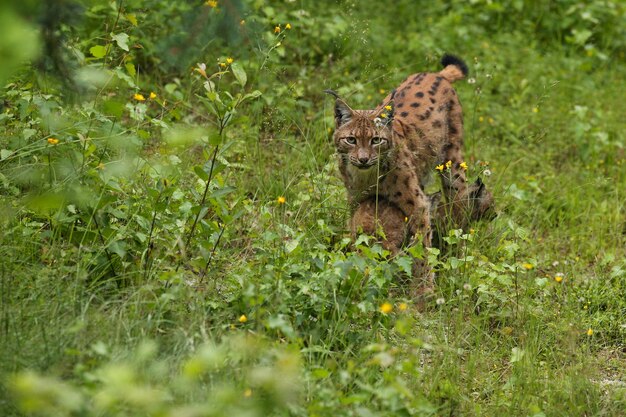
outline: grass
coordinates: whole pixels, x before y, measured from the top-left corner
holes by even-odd
[[[626,181],[621,89],[623,46],[615,34],[593,25],[591,38],[576,43],[586,24],[579,11],[567,13],[575,21],[561,33],[551,31],[560,14],[555,10],[515,21],[486,3],[473,7],[460,3],[424,7],[422,20],[413,19],[411,2],[399,1],[395,13],[373,13],[371,8],[297,3],[303,14],[283,5],[243,7],[250,43],[214,39],[212,52],[199,48],[189,65],[233,56],[240,69],[229,67],[206,89],[203,83],[222,68],[207,69],[207,75],[174,68],[158,69],[158,53],[169,53],[151,28],[158,23],[176,24],[167,15],[181,5],[149,14],[126,7],[141,18],[138,28],[122,19],[113,32],[126,32],[145,47],[132,53],[136,64],[148,64],[130,84],[122,78],[97,86],[76,104],[65,102],[59,82],[31,67],[20,70],[5,88],[0,137],[0,210],[3,214],[0,253],[0,415],[23,415],[421,415],[620,416],[626,406],[625,299]],[[470,62],[472,83],[456,83],[465,113],[467,159],[471,176],[481,175],[496,198],[498,218],[472,225],[473,233],[450,233],[445,250],[427,253],[437,276],[436,298],[424,313],[416,311],[398,279],[406,260],[386,258],[381,248],[360,239],[354,248],[346,235],[347,205],[332,153],[332,102],[321,90],[335,88],[358,108],[372,106],[409,73],[434,68],[443,50],[459,53]],[[125,52],[94,23],[111,19],[109,11],[89,5],[90,19],[77,29],[71,45],[86,53],[93,44],[88,31],[103,35],[95,43],[111,45],[110,56],[80,63],[95,71],[127,70],[121,58]],[[599,14],[596,1],[587,6],[607,23],[624,16]],[[211,25],[226,19],[219,10],[208,10]],[[236,97],[258,90],[263,94],[238,104]],[[275,23],[291,23],[294,29],[273,34]],[[159,98],[139,102],[132,98],[136,91]],[[389,313],[379,311],[386,301],[394,307]]]

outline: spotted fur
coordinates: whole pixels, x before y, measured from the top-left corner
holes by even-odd
[[[453,207],[449,211],[455,223],[465,225],[467,217],[477,217],[492,205],[492,197],[482,184],[467,184],[465,172],[460,165],[463,160],[463,121],[462,108],[452,83],[467,76],[467,67],[459,58],[446,54],[442,60],[443,70],[436,73],[421,73],[410,75],[373,110],[354,110],[334,92],[326,91],[335,96],[335,131],[333,136],[338,155],[340,172],[348,192],[348,198],[356,215],[352,221],[353,229],[358,226],[360,217],[364,218],[373,197],[386,205],[384,211],[377,213],[408,219],[403,224],[409,236],[420,239],[424,245],[431,246],[431,201],[423,190],[436,165],[451,161],[451,169],[440,173],[445,200],[432,209],[436,215],[446,212],[445,207]],[[389,236],[389,227],[400,227],[397,219],[382,221],[390,226],[384,229]]]

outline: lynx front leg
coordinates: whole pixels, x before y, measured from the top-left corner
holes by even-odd
[[[408,170],[401,172],[396,171],[387,177],[388,184],[383,184],[383,188],[388,192],[388,200],[402,211],[406,217],[408,230],[411,237],[411,244],[421,239],[423,247],[431,247],[430,210],[430,201],[420,187],[416,175]],[[425,259],[413,259],[411,291],[419,305],[423,305],[426,297],[433,292],[433,275]]]
[[[389,251],[392,255],[396,255],[402,248],[405,238],[405,234],[406,224],[404,220],[405,216],[395,205],[390,204],[387,200],[371,197],[366,200],[361,202],[356,209],[350,221],[350,227],[353,239],[360,233],[363,233],[381,238],[380,242],[385,249]]]
[[[431,246],[430,219],[430,204],[428,198],[420,187],[416,175],[412,172],[404,172],[400,173],[397,171],[392,173],[385,179],[385,183],[381,185],[382,189],[386,190],[388,201],[400,209],[406,217],[408,230],[412,242],[421,238],[423,245],[427,247]]]

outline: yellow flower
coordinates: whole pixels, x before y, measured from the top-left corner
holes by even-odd
[[[534,107],[532,110],[533,113],[538,113],[539,111],[538,107]]]
[[[286,198],[283,196],[279,196],[277,200],[278,203],[281,204],[285,204],[286,202]]]
[[[58,139],[54,138],[53,139],[52,137],[47,139],[47,142],[52,145],[57,145],[60,141]]]
[[[244,392],[244,397],[248,398],[252,396],[252,390],[249,388],[247,388]]]
[[[234,59],[230,57],[226,58],[226,63],[229,65],[233,63],[234,61]]]
[[[532,264],[528,263],[524,263],[523,265],[522,263],[522,266],[524,269],[529,270],[533,269],[534,266]]]
[[[589,328],[586,333],[588,336],[592,336],[593,334],[593,329],[591,328]]]
[[[381,88],[380,90],[379,88],[379,93],[382,94],[386,94],[386,90]]]
[[[563,275],[557,274],[554,278],[554,279],[557,283],[561,283],[563,280]]]
[[[383,118],[387,118],[389,116],[385,113],[383,113],[379,115],[381,116],[379,117]]]
[[[398,305],[398,307],[400,311],[404,311],[407,310],[408,306],[407,304],[403,302]]]
[[[387,105],[383,108],[385,108],[385,110],[390,111],[392,110],[392,106],[391,105]]]
[[[466,171],[468,168],[468,166],[466,162],[462,162],[460,165],[461,168]]]
[[[280,33],[281,31],[281,29],[279,25],[277,25],[276,27],[275,25],[274,32],[275,33]]]
[[[240,22],[240,25],[243,25],[241,26],[245,25],[246,21],[245,23],[245,20],[242,19]]]
[[[483,123],[482,122],[484,121],[484,117],[482,116],[479,117],[479,122]]]
[[[293,27],[289,24],[291,23],[287,23],[285,27],[287,30],[293,29],[291,28]]]
[[[437,165],[435,168],[435,169],[440,171],[441,173],[444,169],[444,165],[442,163],[441,165]]]
[[[149,98],[152,99],[156,99],[157,97],[156,93],[152,92],[149,94]]]
[[[145,101],[145,97],[141,94],[137,93],[135,94],[133,95],[135,96],[133,96],[135,100],[140,101]]]
[[[239,322],[242,323],[246,323],[248,320],[246,316],[247,315],[241,315],[238,319]]]
[[[219,65],[220,67],[224,68],[228,65],[226,63],[222,62],[220,62]]]
[[[205,5],[210,7],[212,8],[216,8],[218,4],[219,3],[215,0],[207,0],[205,3]]]
[[[452,161],[450,160],[445,163],[445,167],[448,169],[450,169],[452,165]]]
[[[390,303],[386,302],[382,304],[379,309],[381,313],[386,314],[392,312],[393,308],[393,307]]]

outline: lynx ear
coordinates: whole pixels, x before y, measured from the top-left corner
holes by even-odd
[[[332,90],[324,90],[324,92],[331,95],[335,97],[335,123],[337,128],[348,122],[352,119],[353,115],[353,110],[341,99],[337,93]]]

